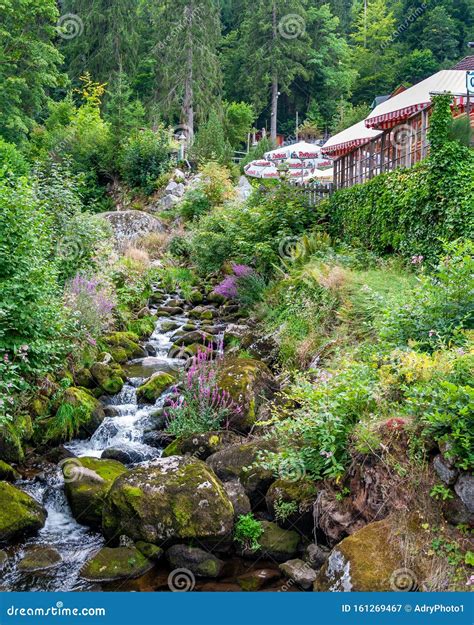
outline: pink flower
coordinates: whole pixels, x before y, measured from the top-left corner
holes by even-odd
[[[414,255],[413,257],[412,255],[411,262],[412,264],[417,265],[422,263],[424,258],[422,255]]]
[[[468,579],[466,583],[467,587],[468,586],[474,585],[474,575],[471,575]]]

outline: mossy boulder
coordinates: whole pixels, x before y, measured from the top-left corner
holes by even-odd
[[[107,350],[112,356],[116,362],[123,364],[129,360],[146,356],[146,352],[139,344],[139,337],[137,334],[130,332],[115,332],[105,336],[101,341],[107,346]]]
[[[100,425],[105,417],[105,413],[101,404],[92,394],[85,389],[75,387],[71,387],[66,389],[56,407],[56,415],[46,421],[38,431],[44,435],[44,439],[50,445],[59,444],[67,440],[74,436],[81,439],[85,439],[90,437]],[[64,422],[68,423],[70,427],[64,427]]]
[[[21,477],[19,473],[11,466],[2,460],[0,460],[0,481],[14,482]]]
[[[300,535],[295,531],[282,529],[277,524],[266,521],[261,522],[263,532],[259,539],[260,548],[257,552],[259,556],[268,557],[279,562],[283,562],[294,557],[297,552],[300,541]]]
[[[413,576],[414,587],[416,584],[417,573],[413,571],[408,572],[408,577],[399,573],[406,565],[406,561],[402,553],[398,542],[390,539],[392,533],[390,524],[387,519],[369,524],[343,540],[332,550],[327,561],[322,567],[314,584],[314,591],[338,591],[381,592],[399,590],[414,590],[416,587],[398,588],[399,583],[409,581],[409,577]]]
[[[152,335],[155,329],[156,319],[154,316],[146,316],[132,321],[128,324],[128,328],[131,332],[139,337],[139,339],[145,339]]]
[[[22,438],[21,433],[17,427],[12,422],[7,422],[0,425],[0,456],[4,461],[18,463],[22,461],[24,457],[24,453],[22,443]]]
[[[23,572],[30,573],[34,573],[44,571],[58,566],[62,560],[61,556],[57,550],[51,547],[38,545],[28,548],[18,564],[18,569]]]
[[[186,332],[182,333],[180,332],[172,336],[171,339],[176,345],[183,346],[181,345],[189,346],[195,344],[207,345],[212,345],[215,341],[215,337],[212,335],[203,331],[196,330],[194,331]]]
[[[277,522],[283,527],[295,527],[304,532],[311,532],[314,524],[313,513],[313,505],[317,497],[318,492],[315,484],[309,479],[302,478],[297,480],[288,480],[278,479],[269,488],[266,495],[266,502],[268,511]]]
[[[29,412],[33,418],[41,418],[46,416],[49,414],[50,402],[48,397],[41,395],[39,395],[32,400],[29,406]]]
[[[165,321],[161,323],[160,330],[163,332],[170,332],[176,330],[180,327],[180,324],[176,322],[172,321]]]
[[[238,519],[239,516],[248,514],[251,510],[251,506],[250,501],[242,485],[239,480],[234,480],[230,481],[224,482],[224,487],[229,498],[233,506],[235,519]]]
[[[202,303],[204,298],[201,292],[200,292],[196,290],[190,293],[188,298],[188,302],[193,305],[197,305]]]
[[[267,491],[274,479],[272,471],[264,468],[258,462],[259,454],[266,450],[274,450],[274,446],[271,442],[261,439],[249,443],[232,445],[209,456],[206,462],[221,480],[228,481],[238,479],[244,488],[254,507],[264,500]]]
[[[201,460],[204,460],[214,453],[228,446],[240,442],[240,437],[234,433],[229,431],[216,431],[212,432],[196,434],[188,437],[182,437],[177,439],[163,450],[162,457],[168,457],[174,455],[191,455]]]
[[[89,368],[83,368],[74,374],[74,381],[76,386],[88,389],[92,389],[96,386],[96,382],[93,377]]]
[[[233,416],[230,421],[231,427],[246,433],[256,423],[260,406],[272,398],[278,386],[274,377],[264,362],[251,358],[226,357],[220,367],[217,381],[220,389],[227,392],[236,404],[241,407],[241,411]]]
[[[113,362],[109,364],[105,364],[104,362],[96,362],[91,366],[90,371],[93,378],[102,391],[107,394],[112,395],[119,393],[123,387],[125,378],[125,374],[121,366],[117,363]]]
[[[6,482],[2,481],[0,484],[0,543],[9,542],[35,533],[44,526],[47,514],[45,508],[29,495]]]
[[[136,541],[140,540],[161,546],[191,540],[198,540],[201,545],[206,544],[224,543],[232,532],[234,511],[221,483],[205,463],[192,458],[175,456],[155,461],[148,466],[136,468],[121,476],[115,481],[107,496],[103,514],[103,530],[107,538],[112,539],[125,535]]]
[[[62,464],[62,469],[65,480],[65,492],[74,518],[80,523],[95,528],[100,528],[102,523],[102,512],[105,498],[115,480],[127,470],[123,464],[114,460],[108,460],[89,457],[67,459]]]
[[[4,569],[7,563],[8,559],[8,555],[5,550],[0,550],[0,572]]]
[[[142,541],[137,541],[135,546],[146,558],[155,562],[161,559],[164,553],[163,549],[153,544]]]
[[[158,372],[154,374],[140,386],[137,389],[137,398],[140,403],[155,403],[164,391],[174,384],[176,380],[176,375],[170,373]]]
[[[109,582],[124,579],[133,579],[143,575],[152,568],[153,564],[137,549],[133,547],[118,547],[116,548],[104,547],[89,560],[85,564],[82,568],[80,574],[82,578],[92,582]]]
[[[184,568],[190,570],[195,576],[202,577],[216,578],[221,576],[224,566],[224,562],[212,554],[202,549],[181,544],[176,544],[169,548],[166,553],[167,560],[173,569]]]

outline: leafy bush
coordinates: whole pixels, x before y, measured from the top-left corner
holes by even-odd
[[[259,539],[263,533],[263,528],[260,522],[255,519],[252,513],[247,513],[249,514],[239,516],[234,528],[234,538],[245,550],[254,551],[258,550],[260,547]]]
[[[207,121],[201,124],[196,135],[190,151],[191,158],[201,164],[211,160],[222,164],[226,164],[230,163],[232,155],[232,149],[225,137],[223,125],[216,112],[211,110]]]
[[[251,268],[245,265],[240,265],[232,264],[233,274],[226,277],[215,289],[216,293],[228,299],[235,299],[245,308],[250,308],[263,298],[263,291],[266,285],[264,279]]]
[[[183,436],[217,430],[226,426],[226,422],[233,413],[237,413],[242,409],[234,403],[227,392],[219,389],[217,382],[218,361],[212,358],[212,347],[201,349],[192,360],[192,364],[181,380],[182,386],[179,397],[171,403],[166,412],[168,427],[168,432],[176,436]]]
[[[202,189],[193,189],[187,192],[179,208],[181,214],[187,221],[191,221],[194,219],[199,218],[210,210],[212,206],[210,201]]]
[[[419,283],[408,302],[391,309],[387,312],[384,326],[381,333],[384,338],[398,344],[406,344],[411,341],[415,341],[420,349],[432,351],[440,346],[452,343],[462,345],[466,336],[461,330],[474,329],[474,310],[472,305],[474,294],[474,243],[470,241],[455,241],[445,246],[444,254],[432,274],[421,274]]]
[[[255,119],[255,113],[252,106],[244,102],[224,102],[224,128],[226,138],[231,146],[235,149],[246,143],[248,133],[250,133]]]
[[[8,174],[12,174],[15,176],[20,176],[25,175],[29,172],[29,167],[23,155],[14,144],[8,143],[0,137],[0,178],[2,178]]]
[[[115,307],[115,301],[109,285],[102,283],[96,278],[89,279],[84,276],[77,274],[74,278],[67,286],[65,296],[66,305],[71,309],[73,316],[77,318],[78,325],[84,328],[88,340],[92,341],[96,338],[111,325],[112,319],[112,313]]]
[[[120,162],[120,168],[123,179],[133,188],[140,189],[149,194],[155,190],[157,178],[167,172],[171,164],[169,138],[168,133],[161,127],[156,131],[144,130],[134,133],[125,143],[122,150]]]

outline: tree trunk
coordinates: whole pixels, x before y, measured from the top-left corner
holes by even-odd
[[[186,126],[186,131],[188,142],[192,141],[194,134],[194,104],[193,81],[193,34],[192,36],[193,22],[192,24],[194,9],[191,2],[189,13],[190,17],[187,26],[187,52],[186,67],[185,90],[182,111],[182,115],[183,121]]]
[[[278,104],[278,75],[276,70],[272,77],[271,113],[271,130],[270,137],[273,144],[276,145],[277,137],[277,126]],[[277,26],[277,13],[276,2],[273,0],[272,9],[272,29],[273,45],[276,45],[278,35]]]

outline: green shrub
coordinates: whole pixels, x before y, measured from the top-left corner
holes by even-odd
[[[0,178],[3,178],[6,174],[11,174],[15,176],[20,176],[25,175],[29,172],[29,167],[23,155],[14,144],[8,143],[0,137]]]
[[[259,539],[263,533],[263,528],[260,522],[255,519],[252,513],[247,513],[249,514],[239,516],[234,528],[234,538],[242,547],[244,549],[251,551],[257,551],[260,547]]]
[[[170,157],[169,135],[161,126],[157,131],[147,130],[136,131],[125,143],[122,149],[120,161],[120,168],[123,179],[133,188],[140,189],[149,194],[155,190],[157,179],[169,169],[171,164]]]
[[[191,221],[202,216],[211,209],[211,203],[205,194],[201,189],[194,189],[187,192],[182,202],[179,207],[180,214],[188,221]]]
[[[462,345],[466,336],[461,330],[474,329],[474,242],[460,240],[446,245],[443,256],[432,274],[422,274],[418,285],[414,290],[409,301],[393,308],[386,313],[386,317],[381,333],[384,338],[398,344],[406,344],[410,341],[416,341],[418,348],[430,351],[451,343]]]

